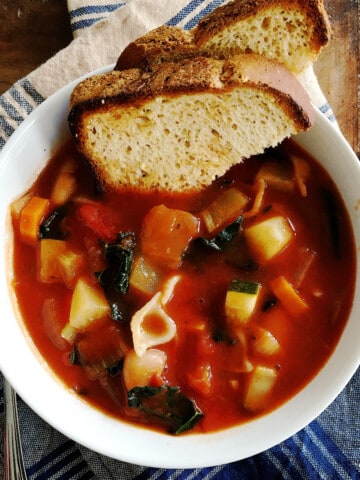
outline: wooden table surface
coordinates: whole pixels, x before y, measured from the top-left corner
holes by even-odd
[[[52,56],[59,50],[67,46],[72,39],[67,9],[66,0],[0,0],[0,94],[9,88],[17,79],[21,78]],[[333,36],[329,46],[323,51],[315,66],[319,81],[339,122],[340,127],[349,143],[358,155],[360,154],[359,121],[359,97],[358,93],[359,81],[359,44],[358,40],[359,0],[324,0],[331,22],[333,30]]]

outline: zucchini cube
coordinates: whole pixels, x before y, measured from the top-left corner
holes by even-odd
[[[226,294],[225,305],[225,312],[228,323],[232,326],[238,326],[246,324],[248,322],[255,310],[261,287],[259,283],[240,280],[233,280]]]

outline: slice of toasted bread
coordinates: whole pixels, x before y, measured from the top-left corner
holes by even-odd
[[[242,53],[257,53],[279,61],[285,65],[291,72],[298,73],[303,71],[315,61],[322,48],[327,44],[330,38],[330,26],[327,14],[322,0],[234,0],[218,8],[212,13],[200,20],[194,31],[194,40],[198,49],[211,51],[213,55],[223,58],[232,55]]]
[[[256,55],[239,55],[226,60],[198,57],[160,64],[150,72],[144,72],[139,69],[111,72],[85,80],[76,87],[72,95],[69,119],[70,128],[79,150],[91,165],[100,184],[106,187],[116,188],[131,185],[143,190],[155,189],[164,191],[181,192],[201,189],[223,174],[233,165],[252,155],[261,153],[268,147],[276,145],[285,138],[310,127],[315,115],[308,96],[294,75],[278,63]]]
[[[119,70],[136,67],[147,68],[153,64],[191,56],[195,53],[221,59],[241,53],[256,53],[281,62],[292,72],[300,74],[316,60],[321,50],[330,40],[330,24],[322,0],[235,0],[219,7],[202,19],[192,31],[185,31],[177,27],[163,26],[153,30],[128,45],[119,56],[115,69]]]

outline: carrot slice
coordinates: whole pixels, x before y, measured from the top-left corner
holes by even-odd
[[[32,196],[26,204],[22,210],[20,216],[20,222],[19,226],[21,235],[24,241],[34,244],[38,240],[39,230],[41,223],[47,215],[49,208],[50,203],[48,199],[36,196]]]
[[[308,304],[303,300],[299,294],[295,289],[287,280],[284,276],[279,276],[271,281],[270,285],[273,291],[276,296],[280,301],[286,310],[293,316],[297,316],[305,312],[308,308]]]

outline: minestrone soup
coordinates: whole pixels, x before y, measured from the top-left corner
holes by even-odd
[[[336,187],[321,166],[291,141],[286,141],[279,147],[239,164],[202,192],[172,195],[156,192],[142,193],[130,187],[119,191],[97,192],[90,172],[78,157],[71,142],[65,145],[51,160],[29,191],[11,205],[14,235],[14,289],[25,324],[41,355],[67,386],[88,402],[112,416],[171,433],[214,431],[245,422],[271,411],[292,397],[312,379],[331,355],[345,326],[353,299],[355,276],[355,251],[353,235],[348,216]]]

